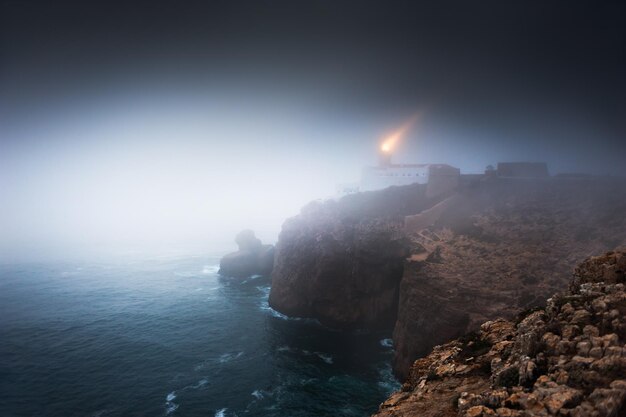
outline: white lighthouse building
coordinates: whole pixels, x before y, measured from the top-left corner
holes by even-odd
[[[460,178],[460,170],[447,164],[395,164],[391,163],[392,149],[414,122],[415,117],[385,139],[379,150],[379,165],[372,167],[365,167],[362,172],[360,183],[356,184],[345,184],[339,187],[340,194],[347,194],[358,192],[378,190],[393,186],[404,186],[414,184],[427,184],[426,195],[430,197],[449,192],[458,186]]]
[[[447,164],[389,164],[363,168],[359,191],[370,191],[382,189],[392,186],[400,186],[414,184],[428,184],[428,194],[433,195],[455,188],[458,184],[460,176],[460,170]]]

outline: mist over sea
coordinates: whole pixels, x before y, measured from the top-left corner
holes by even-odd
[[[217,274],[219,257],[177,256],[172,257],[103,262],[49,263],[27,263],[0,266],[0,415],[4,417],[41,416],[85,417],[142,416],[312,416],[328,415],[367,416],[399,385],[391,376],[389,335],[335,332],[311,320],[289,319],[270,309],[267,302],[270,285],[269,279],[257,276],[242,280],[226,279]]]

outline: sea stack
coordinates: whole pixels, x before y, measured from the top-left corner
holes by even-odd
[[[236,236],[235,241],[239,247],[238,251],[225,255],[221,260],[219,274],[225,276],[239,278],[243,278],[254,275],[260,275],[269,276],[272,272],[274,261],[274,246],[269,244],[262,244],[261,240],[256,237],[254,231],[248,229],[240,232]]]

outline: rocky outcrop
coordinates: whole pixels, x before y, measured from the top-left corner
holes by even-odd
[[[418,215],[407,218],[406,223],[411,244],[411,255],[406,262],[401,282],[398,316],[393,335],[395,349],[394,370],[403,379],[411,363],[418,357],[425,355],[433,346],[479,328],[481,323],[498,317],[511,318],[524,309],[543,305],[545,299],[566,287],[570,272],[579,260],[626,243],[626,187],[623,181],[599,179],[578,181],[562,180],[502,180],[486,181],[464,189],[457,195]]]
[[[398,285],[402,275],[404,259],[407,255],[407,244],[400,224],[390,221],[376,220],[347,224],[340,221],[324,222],[323,226],[313,227],[302,224],[303,219],[292,219],[284,224],[277,250],[277,263],[273,274],[272,285],[269,301],[272,308],[290,316],[315,318],[325,325],[335,328],[351,328],[388,329],[395,323],[398,298]]]
[[[399,283],[402,276],[404,260],[408,254],[408,244],[403,231],[403,217],[411,212],[420,211],[439,200],[429,200],[425,195],[426,187],[421,184],[405,187],[393,187],[383,191],[347,196],[340,200],[311,204],[303,209],[300,215],[287,220],[283,225],[277,246],[276,261],[272,277],[272,287],[269,300],[271,307],[290,316],[316,318],[325,325],[335,328],[350,329],[359,328],[391,330],[396,319]]]
[[[310,204],[297,216],[285,222],[278,243],[269,304],[280,312],[291,316],[312,317],[334,328],[362,328],[392,330],[395,349],[394,371],[402,380],[415,359],[427,353],[436,345],[479,328],[481,323],[500,317],[510,319],[524,309],[543,305],[546,298],[565,287],[571,270],[579,260],[626,243],[626,185],[622,179],[592,178],[571,179],[508,179],[464,180],[453,194],[428,198],[425,185],[414,185],[352,195],[337,201]]]
[[[219,275],[240,278],[247,277],[253,275],[260,275],[269,276],[272,272],[274,260],[274,245],[263,245],[261,240],[257,238],[252,230],[243,230],[236,236],[235,240],[239,248],[239,251],[231,253],[223,257],[220,261]]]
[[[435,347],[429,355],[414,362],[400,392],[395,393],[381,405],[377,417],[419,416],[423,417],[440,416],[481,417],[489,416],[512,417],[547,416],[580,417],[616,417],[626,415],[626,248],[588,259],[576,268],[569,292],[550,298],[545,308],[527,312],[514,321],[499,319],[483,323],[478,331],[448,343]]]

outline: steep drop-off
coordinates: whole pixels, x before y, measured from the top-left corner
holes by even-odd
[[[412,361],[435,346],[479,327],[480,323],[500,317],[511,318],[525,308],[543,305],[545,299],[568,284],[567,277],[578,260],[626,243],[626,185],[623,180],[604,178],[572,179],[492,179],[463,183],[455,193],[427,200],[424,186],[395,187],[385,190],[349,196],[335,202],[315,203],[305,208],[300,215],[286,221],[277,244],[270,303],[273,308],[288,315],[315,318],[332,327],[347,328],[392,329],[396,352],[393,369],[400,378],[404,378]]]
[[[408,214],[418,212],[440,200],[425,197],[426,187],[420,184],[404,187],[396,187],[378,192],[371,192],[348,196],[338,201],[314,202],[305,207],[299,215],[287,220],[284,224],[277,244],[271,291],[269,301],[272,308],[291,316],[316,318],[326,325],[336,328],[391,329],[396,320],[399,282],[402,276],[404,259],[408,256],[408,242],[403,231],[403,218]]]
[[[401,282],[398,316],[393,335],[396,352],[393,369],[402,378],[414,359],[427,353],[432,347],[477,328],[482,322],[499,317],[511,318],[524,309],[543,305],[545,299],[565,287],[571,270],[582,259],[626,243],[626,183],[608,179],[584,180],[500,180],[482,183],[460,190],[453,204],[449,204],[431,225],[422,229],[407,229],[412,243],[412,255],[406,262]]]
[[[394,394],[379,407],[378,417],[402,417],[406,416],[435,417],[484,417],[489,416],[512,417],[549,416],[578,417],[617,417],[626,415],[626,249],[622,249],[589,259],[576,268],[569,292],[548,299],[546,308],[521,314],[515,322],[499,319],[482,324],[477,332],[437,347],[427,356],[415,361],[401,391]]]

